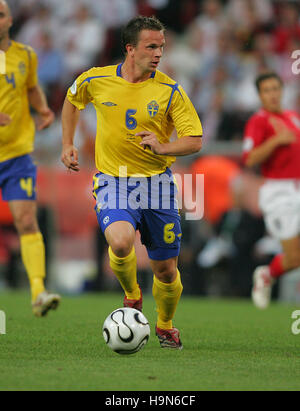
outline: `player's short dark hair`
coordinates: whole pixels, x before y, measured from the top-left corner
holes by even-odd
[[[154,16],[150,17],[141,16],[137,16],[129,21],[122,31],[122,50],[125,55],[127,53],[126,49],[126,45],[129,44],[136,46],[138,42],[140,32],[143,30],[164,31],[165,29],[164,25]]]
[[[255,85],[258,92],[260,91],[260,86],[263,81],[268,80],[273,78],[278,80],[282,87],[283,83],[283,82],[281,78],[277,73],[273,72],[268,72],[266,73],[261,74],[256,78],[255,83]]]

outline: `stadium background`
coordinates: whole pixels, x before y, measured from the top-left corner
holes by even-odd
[[[120,34],[122,25],[137,14],[156,15],[166,26],[166,46],[160,69],[178,81],[190,95],[204,126],[204,147],[199,155],[178,159],[174,171],[178,173],[205,174],[204,218],[197,221],[189,221],[182,217],[183,235],[182,249],[179,262],[186,294],[250,297],[252,271],[256,265],[268,262],[278,250],[279,245],[268,237],[257,204],[257,191],[261,182],[258,170],[245,170],[240,162],[244,124],[251,114],[260,106],[253,83],[256,75],[270,69],[278,72],[285,82],[284,107],[300,111],[300,88],[299,76],[292,73],[292,52],[300,49],[300,32],[299,1],[253,0],[56,0],[9,0],[15,22],[10,35],[13,39],[34,46],[39,58],[39,79],[56,114],[56,122],[50,129],[37,134],[34,158],[39,167],[38,187],[39,221],[46,241],[48,273],[48,287],[64,293],[77,294],[85,290],[120,290],[119,286],[109,269],[106,254],[106,245],[97,225],[92,194],[92,177],[94,173],[93,146],[96,125],[94,109],[90,107],[82,113],[76,137],[76,144],[80,151],[81,170],[79,174],[67,172],[60,161],[61,141],[60,113],[65,93],[78,74],[92,66],[114,64],[121,61]],[[19,244],[6,203],[0,202],[0,289],[27,287],[27,279],[21,263]],[[286,277],[274,290],[274,298],[293,300],[300,299],[300,278],[297,272]],[[137,235],[137,250],[140,281],[144,290],[151,290],[152,279],[145,250],[139,243]],[[197,187],[185,187],[185,190],[197,190]]]

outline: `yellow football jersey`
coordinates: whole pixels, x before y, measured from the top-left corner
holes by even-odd
[[[127,167],[127,176],[150,176],[161,173],[175,161],[175,157],[159,155],[154,154],[150,149],[145,149],[140,144],[142,138],[134,135],[144,130],[154,132],[161,143],[169,142],[171,134],[175,127],[179,138],[185,136],[193,136],[202,135],[202,127],[198,116],[190,100],[182,88],[173,80],[159,71],[155,71],[148,80],[138,83],[130,83],[121,77],[121,65],[93,68],[80,75],[69,89],[67,95],[68,100],[81,111],[90,102],[94,105],[97,115],[97,131],[95,147],[95,159],[98,170],[108,175],[119,176],[119,167]]]
[[[0,74],[0,112],[9,115],[12,120],[9,125],[0,127],[0,162],[4,161],[33,152],[35,128],[30,112],[27,91],[38,83],[37,74],[37,57],[33,49],[15,41],[11,41],[11,45],[5,54],[6,68],[6,74]]]

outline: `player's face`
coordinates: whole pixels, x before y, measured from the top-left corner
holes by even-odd
[[[282,87],[282,86],[278,79],[274,78],[270,78],[263,81],[260,85],[259,95],[263,106],[267,111],[276,112],[281,110]]]
[[[9,12],[8,8],[6,4],[0,1],[0,41],[1,41],[8,36],[9,30],[12,24],[12,19]]]
[[[163,31],[142,30],[140,33],[139,38],[138,44],[134,47],[132,51],[135,63],[138,66],[142,73],[151,72],[155,71],[159,63],[163,53],[163,48],[165,44],[165,39]]]

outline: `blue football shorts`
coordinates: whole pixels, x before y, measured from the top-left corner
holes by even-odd
[[[36,200],[36,183],[37,167],[32,161],[30,155],[24,155],[0,163],[0,187],[2,191],[2,197],[4,201],[23,200]]]
[[[95,208],[99,225],[103,233],[110,224],[117,221],[127,221],[132,224],[135,230],[139,230],[141,234],[141,241],[146,247],[150,259],[155,260],[165,260],[179,255],[181,238],[182,232],[181,233],[180,216],[177,201],[177,187],[170,169],[166,169],[164,173],[150,177],[114,177],[100,172],[94,176],[93,193],[96,200],[96,204]]]

